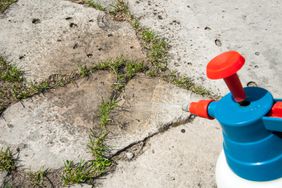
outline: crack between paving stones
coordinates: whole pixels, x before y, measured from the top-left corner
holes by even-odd
[[[173,122],[166,124],[163,125],[163,127],[159,128],[158,131],[147,136],[141,140],[139,140],[130,144],[127,146],[117,151],[108,157],[112,158],[118,156],[122,153],[133,147],[138,144],[143,143],[141,150],[142,150],[148,141],[152,138],[156,136],[160,135],[165,132],[171,129],[172,128],[176,127],[189,123],[193,122],[193,121],[195,118],[196,117],[192,114],[190,114],[187,118]]]

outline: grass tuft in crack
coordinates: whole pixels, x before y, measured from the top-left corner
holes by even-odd
[[[95,159],[90,161],[84,162],[86,161],[81,161],[75,165],[73,161],[66,161],[63,173],[63,181],[65,185],[77,183],[83,183],[89,181],[95,177],[100,175],[106,172],[107,168],[108,168],[112,165],[112,161],[105,156],[106,152],[110,149],[104,143],[107,135],[107,131],[106,126],[110,120],[110,112],[117,106],[117,102],[114,100],[110,100],[112,101],[102,103],[99,108],[100,128],[101,130],[97,133],[92,130],[89,136],[89,140],[88,147],[94,158]]]
[[[38,171],[34,172],[30,172],[28,173],[30,180],[31,183],[33,187],[43,187],[44,185],[44,180],[47,176],[48,172],[48,169],[41,169]]]
[[[84,0],[84,3],[88,5],[88,6],[96,9],[101,11],[105,11],[106,9],[103,5],[98,2],[94,0]]]
[[[45,92],[52,88],[61,87],[79,78],[81,76],[77,73],[68,75],[51,75],[47,80],[37,83],[27,83],[23,77],[23,72],[19,70],[15,67],[8,64],[0,56],[0,72],[1,70],[0,77],[0,114],[11,104],[23,99],[27,98],[39,93]]]
[[[13,154],[11,150],[9,149],[11,148],[5,148],[7,149],[1,148],[0,151],[0,171],[5,171],[9,173],[12,173],[10,172],[16,169],[16,159],[15,159]]]
[[[113,72],[114,72],[117,77],[117,81],[114,88],[115,92],[120,92],[124,87],[128,81],[134,77],[137,73],[144,72],[149,69],[141,62],[139,62],[131,60],[126,59],[122,57],[120,57],[118,58],[100,63],[93,67],[92,70],[109,70]]]
[[[196,85],[192,79],[185,76],[178,76],[175,72],[174,74],[173,72],[168,75],[164,76],[164,79],[169,82],[179,87],[184,89],[189,90],[197,94],[202,96],[206,96],[214,98],[218,98],[218,96],[216,96],[210,91],[203,87],[202,86]]]
[[[19,82],[23,81],[23,72],[16,67],[8,64],[1,56],[0,58],[0,80],[2,80],[8,82]]]
[[[18,1],[16,0],[0,0],[0,13],[2,13],[12,4]]]
[[[166,40],[158,36],[156,33],[149,29],[141,26],[139,20],[132,15],[129,10],[128,4],[123,0],[118,0],[114,8],[110,13],[114,18],[115,20],[122,21],[127,20],[132,26],[135,30],[143,45],[147,53],[147,55],[148,59],[152,66],[147,74],[151,76],[156,76],[163,72],[167,70],[168,52],[169,45],[168,44]]]

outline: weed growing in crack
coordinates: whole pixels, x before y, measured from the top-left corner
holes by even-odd
[[[115,84],[114,89],[116,92],[120,92],[124,87],[128,81],[134,77],[137,73],[144,72],[148,69],[142,62],[138,62],[126,59],[122,57],[120,57],[113,60],[106,61],[98,64],[92,68],[93,71],[100,70],[109,70],[113,72],[114,72],[117,77],[117,81]]]
[[[101,11],[105,11],[106,9],[103,5],[99,3],[94,0],[84,0],[84,3],[88,5],[88,6],[96,9]]]
[[[103,128],[107,125],[110,120],[110,113],[117,105],[117,101],[113,100],[108,101],[110,102],[104,102],[100,105],[99,110],[100,127]]]
[[[113,16],[114,20],[119,21],[123,21],[127,20],[128,16],[130,16],[131,15],[129,9],[128,5],[125,1],[121,0],[117,0],[116,4],[112,5],[112,9],[108,12]]]
[[[91,163],[83,161],[83,160],[76,164],[72,161],[66,160],[68,161],[65,161],[63,173],[63,183],[64,185],[68,185],[78,183],[84,183],[92,178],[96,176],[96,172],[97,171],[93,170],[93,165],[92,167]]]
[[[16,159],[15,159],[13,154],[11,150],[9,149],[11,148],[5,148],[7,149],[1,148],[0,153],[0,171],[5,171],[9,173],[12,173],[10,172],[16,169]]]
[[[169,82],[181,88],[188,90],[190,90],[195,93],[199,95],[212,97],[213,98],[218,98],[217,96],[213,95],[210,91],[203,87],[195,84],[192,79],[184,76],[178,76],[175,72],[174,74],[173,72],[168,75],[164,76],[164,79]]]
[[[33,172],[29,172],[28,175],[30,179],[30,181],[33,187],[43,187],[44,185],[44,180],[47,176],[48,172],[48,169],[40,169],[39,171]]]
[[[19,82],[23,81],[23,72],[16,67],[8,64],[1,56],[0,58],[0,80],[1,80],[9,82]]]
[[[1,56],[0,59],[0,115],[10,104],[18,101],[32,96],[39,93],[45,92],[52,88],[61,87],[79,78],[80,77],[79,73],[67,75],[51,75],[47,80],[37,83],[27,83],[23,76],[23,72],[17,68],[13,66],[8,64]]]
[[[85,66],[79,66],[79,75],[82,77],[88,77],[91,73],[91,71]]]
[[[99,112],[100,124],[100,129],[99,133],[95,133],[92,129],[89,136],[89,140],[88,147],[90,151],[94,158],[94,160],[88,161],[82,161],[76,164],[73,163],[73,161],[66,161],[63,173],[63,181],[65,185],[77,183],[84,183],[97,176],[100,175],[106,171],[106,169],[112,165],[112,161],[105,156],[105,154],[109,149],[104,142],[107,135],[107,131],[106,126],[110,120],[110,112],[117,106],[117,102],[114,100],[110,100],[112,101],[104,102],[100,105]]]
[[[1,0],[0,3],[0,13],[2,13],[12,4],[17,2],[17,0]]]

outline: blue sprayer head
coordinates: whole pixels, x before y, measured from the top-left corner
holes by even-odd
[[[236,73],[245,63],[245,58],[235,51],[230,51],[221,54],[210,61],[207,66],[207,76],[211,79],[223,79],[229,88],[230,92],[217,101],[211,100],[202,100],[198,102],[192,102],[189,107],[189,112],[200,117],[211,119],[216,119],[220,124],[222,128],[223,140],[224,140],[223,147],[227,162],[233,172],[244,179],[256,181],[267,181],[282,178],[282,99],[274,99],[271,93],[264,88],[256,87],[247,87],[243,88],[241,83]]]

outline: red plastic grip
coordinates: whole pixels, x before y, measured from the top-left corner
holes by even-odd
[[[243,56],[237,52],[235,51],[229,51],[221,54],[217,56],[210,61],[207,66],[207,74],[208,78],[213,79],[224,79],[224,80],[233,96],[235,101],[239,103],[245,101],[246,97],[244,90],[240,81],[237,74],[236,75],[237,71],[241,69],[245,62],[245,60]]]

